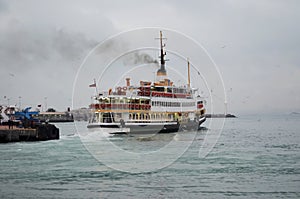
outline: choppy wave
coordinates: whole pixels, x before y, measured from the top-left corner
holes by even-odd
[[[104,153],[109,156],[110,151],[104,143],[111,142],[129,151],[142,154],[148,150],[157,150],[172,141],[179,143],[192,142],[188,150],[173,163],[161,169],[144,173],[130,173],[114,170],[108,167],[100,160],[94,158],[85,145],[80,134],[70,125],[60,125],[61,139],[43,142],[17,143],[1,144],[0,169],[0,198],[7,198],[230,198],[300,198],[300,153],[299,120],[294,119],[288,120],[277,118],[275,122],[272,118],[265,118],[258,121],[254,118],[237,118],[232,122],[226,123],[220,138],[211,152],[204,158],[198,158],[199,150],[205,140],[205,136],[209,131],[200,131],[194,136],[193,132],[188,132],[184,134],[162,135],[145,139],[136,137],[123,136],[95,135],[99,142],[99,154]],[[167,161],[168,153],[157,157],[153,163]],[[134,166],[140,162],[128,162]],[[125,158],[120,155],[120,159]]]

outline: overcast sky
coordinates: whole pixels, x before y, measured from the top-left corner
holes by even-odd
[[[27,0],[18,1],[10,0],[0,0],[0,66],[1,70],[0,79],[0,104],[7,104],[9,99],[10,104],[18,104],[20,95],[23,106],[28,105],[35,107],[39,104],[45,104],[46,97],[48,107],[53,107],[61,111],[72,105],[72,92],[73,84],[77,70],[89,51],[95,47],[98,43],[117,33],[143,27],[161,27],[178,31],[184,33],[203,45],[209,53],[219,68],[227,91],[229,112],[237,114],[244,113],[268,113],[300,111],[300,11],[300,1],[294,0],[249,0],[171,1],[122,1],[103,1],[99,0],[91,1],[49,1]],[[90,103],[90,96],[86,96],[86,104]]]

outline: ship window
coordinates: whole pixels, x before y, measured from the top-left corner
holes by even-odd
[[[103,116],[103,122],[106,123],[112,123],[112,122],[111,118],[110,113],[104,113]]]
[[[160,92],[164,92],[164,87],[155,87],[155,90]]]
[[[120,113],[116,113],[112,115],[114,116],[113,119],[121,120],[120,119],[122,118],[122,114]]]

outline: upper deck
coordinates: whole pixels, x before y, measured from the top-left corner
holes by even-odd
[[[153,82],[149,81],[141,81],[136,85],[131,85],[130,78],[126,78],[126,85],[108,89],[108,91],[101,92],[96,97],[97,103],[91,105],[91,108],[106,110],[119,110],[142,111],[168,111],[172,112],[195,111],[203,108],[203,104],[201,100],[196,97],[195,98],[197,89],[192,88],[190,82],[190,66],[188,61],[188,79],[187,84],[179,86],[175,86],[173,82],[168,78],[165,61],[166,52],[164,51],[165,44],[162,43],[162,32],[160,32],[160,67],[157,71],[156,76],[156,81]]]

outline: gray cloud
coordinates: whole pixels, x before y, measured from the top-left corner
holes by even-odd
[[[3,69],[7,68],[11,70],[34,70],[34,67],[44,67],[39,64],[40,63],[56,60],[72,61],[80,58],[86,54],[86,51],[96,45],[96,41],[88,40],[83,34],[77,33],[72,33],[62,30],[56,30],[50,27],[46,30],[32,29],[25,27],[16,20],[11,20],[7,29],[0,33],[0,38],[1,46],[0,50],[1,68]]]
[[[258,1],[253,0],[235,1],[226,0],[222,1],[191,1],[184,3],[180,1],[159,1],[143,2],[134,0],[129,3],[125,1],[65,1],[2,1],[0,3],[0,43],[1,93],[17,100],[19,94],[28,99],[27,103],[37,102],[45,96],[56,96],[60,94],[61,98],[48,102],[63,108],[69,101],[70,92],[77,67],[92,47],[109,36],[123,30],[146,26],[165,27],[186,33],[199,42],[203,44],[218,65],[223,76],[228,91],[229,101],[229,110],[236,112],[289,112],[293,110],[300,111],[299,76],[300,28],[297,24],[300,18],[299,1]],[[98,53],[107,54],[117,54],[127,48],[126,41],[116,41],[100,49]],[[128,59],[128,64],[152,61],[147,55],[137,54]],[[34,91],[22,91],[19,86],[33,87]],[[0,103],[4,103],[3,99],[0,98]],[[276,103],[274,101],[280,102],[281,106]],[[90,103],[88,98],[86,104]],[[47,87],[47,93],[44,88]]]
[[[62,17],[59,25],[48,19],[49,16],[37,14],[36,10],[32,10],[34,4],[27,2],[28,4],[21,6],[13,1],[1,1],[1,5],[6,5],[0,12],[0,68],[1,72],[0,77],[1,81],[0,88],[2,95],[0,98],[0,104],[7,104],[6,99],[10,97],[10,104],[18,104],[18,97],[21,96],[23,105],[35,106],[44,102],[44,98],[48,97],[48,104],[58,109],[64,109],[68,106],[71,106],[71,102],[72,86],[76,72],[84,58],[87,54],[98,42],[95,37],[89,36],[81,29],[74,30],[68,26],[69,20],[63,18],[58,8],[58,13],[52,12]],[[107,29],[107,31],[100,32],[98,40],[103,40],[105,36],[112,29]],[[47,8],[51,9],[50,5],[40,8],[46,12]],[[61,6],[60,9],[65,6]],[[5,100],[4,96],[7,96]]]
[[[62,30],[58,30],[60,31],[55,32],[53,40],[53,46],[56,51],[57,54],[61,56],[61,58],[71,60],[81,57],[86,54],[87,49],[90,49],[95,46],[98,42],[92,40],[88,40],[83,33],[69,33]]]

